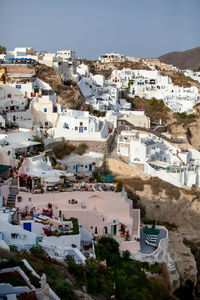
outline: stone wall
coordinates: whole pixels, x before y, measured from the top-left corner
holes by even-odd
[[[84,140],[80,141],[70,140],[69,142],[77,147],[79,145],[85,143],[88,147],[87,151],[90,152],[90,151],[99,153],[104,154],[104,153],[106,154],[108,153],[108,149],[110,149],[110,145],[112,141],[111,137],[106,141],[88,141]],[[52,149],[56,146],[58,145],[59,141],[63,140],[61,138],[54,141],[52,138],[52,143],[46,144],[45,149],[48,150]]]

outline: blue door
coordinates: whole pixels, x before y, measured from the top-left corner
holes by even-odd
[[[92,172],[92,164],[89,164],[89,171]]]
[[[31,225],[33,224],[29,223],[24,223],[23,225],[24,229],[31,232]]]
[[[82,133],[83,133],[83,127],[79,127],[79,132]]]
[[[57,107],[55,107],[57,106],[53,107],[53,112],[56,113],[57,113]]]
[[[78,169],[79,165],[76,165],[76,172],[78,172]]]

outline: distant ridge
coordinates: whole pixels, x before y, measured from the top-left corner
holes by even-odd
[[[171,64],[179,68],[180,69],[189,69],[198,70],[196,69],[200,68],[200,47],[199,47],[184,51],[171,52],[161,56],[158,58],[162,61],[161,62],[168,64]]]

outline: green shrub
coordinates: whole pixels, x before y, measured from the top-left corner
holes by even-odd
[[[53,148],[53,151],[56,157],[56,158],[61,159],[66,155],[68,155],[72,152],[75,151],[76,147],[72,144],[70,144],[67,140],[66,142],[64,138],[57,146]]]
[[[11,252],[18,252],[17,247],[14,245],[10,245],[9,247]]]
[[[45,252],[41,245],[38,245],[31,247],[29,250],[31,254],[41,254],[45,253]]]
[[[123,183],[121,182],[119,182],[117,183],[116,192],[121,192],[123,187]]]
[[[150,270],[150,271],[153,275],[153,273],[161,274],[162,272],[162,266],[156,262],[154,265],[151,265]]]
[[[88,146],[87,145],[83,143],[83,144],[78,145],[77,150],[76,148],[76,153],[80,155],[83,155],[85,153],[88,148]]]

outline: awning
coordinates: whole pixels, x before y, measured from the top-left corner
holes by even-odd
[[[45,182],[48,183],[55,183],[60,181],[60,178],[58,177],[48,177],[50,178],[45,178]]]
[[[110,174],[109,174],[105,176],[104,177],[102,181],[103,182],[113,182],[114,181],[114,177],[116,177]]]
[[[11,168],[11,166],[7,165],[0,165],[0,172],[3,171],[7,170]]]

